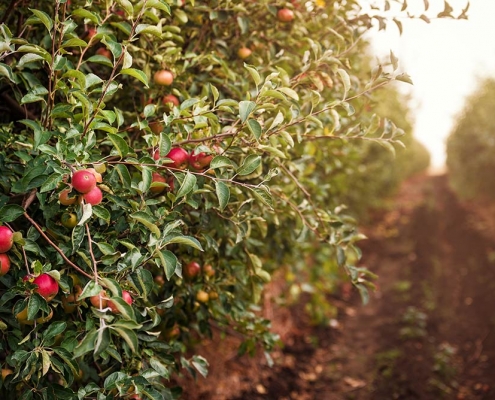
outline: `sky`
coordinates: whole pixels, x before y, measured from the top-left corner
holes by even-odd
[[[446,140],[455,123],[455,118],[462,110],[466,97],[476,89],[479,78],[485,76],[495,76],[495,0],[472,0],[468,13],[468,20],[447,20],[437,19],[428,24],[421,20],[402,20],[404,29],[401,37],[393,22],[386,32],[373,32],[372,37],[372,44],[377,54],[386,55],[392,50],[399,59],[399,69],[403,72],[407,72],[412,78],[414,85],[401,84],[400,88],[412,96],[411,107],[415,125],[415,135],[428,149],[432,156],[432,170],[442,170],[446,160],[445,148]],[[443,10],[443,0],[429,0],[430,8],[426,15],[434,15]],[[409,0],[410,10],[424,13],[423,0]],[[466,4],[466,0],[449,0],[457,16]]]

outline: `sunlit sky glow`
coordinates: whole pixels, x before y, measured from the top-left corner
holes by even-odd
[[[414,86],[401,83],[401,89],[412,95],[412,115],[415,121],[415,135],[428,149],[432,156],[432,167],[437,170],[443,168],[445,161],[445,141],[453,126],[456,117],[462,109],[466,96],[475,90],[479,77],[490,75],[495,76],[495,0],[472,0],[468,13],[469,20],[443,20],[437,19],[428,24],[420,20],[402,20],[404,31],[402,37],[393,23],[385,32],[375,32],[372,36],[372,43],[376,53],[381,54],[382,58],[392,50],[399,59],[400,70],[407,73],[413,78]],[[443,10],[443,0],[430,0],[430,9],[427,15],[434,15]],[[420,15],[423,11],[423,0],[411,0],[409,9],[415,14]],[[449,2],[455,10],[454,15],[458,15],[467,2],[464,0],[450,0]]]

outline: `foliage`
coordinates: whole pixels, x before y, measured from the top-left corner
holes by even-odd
[[[178,397],[180,389],[170,387],[169,379],[182,370],[207,375],[207,361],[198,355],[186,356],[187,343],[228,325],[246,337],[240,351],[253,353],[259,344],[268,351],[278,342],[266,322],[255,311],[264,285],[283,262],[311,249],[315,241],[326,245],[328,254],[366,298],[369,272],[356,266],[361,254],[355,244],[361,238],[352,219],[344,215],[341,200],[349,182],[333,176],[334,168],[354,152],[348,141],[365,140],[392,149],[404,132],[374,114],[357,112],[369,104],[368,93],[394,80],[410,82],[409,76],[398,71],[397,59],[391,54],[389,65],[374,67],[371,77],[365,76],[358,41],[378,17],[362,13],[356,1],[276,3],[267,1],[121,0],[112,1],[42,0],[35,7],[14,7],[18,2],[0,2],[0,90],[7,112],[2,114],[0,129],[0,222],[14,230],[15,246],[8,252],[13,268],[1,278],[0,309],[2,344],[1,362],[6,372],[1,391],[3,397],[56,399],[136,397],[157,399]],[[74,171],[91,168],[101,176],[102,203],[72,189]],[[194,154],[204,153],[213,159],[202,169],[182,169],[167,157],[171,149],[179,146]],[[61,286],[57,298],[47,302],[28,276],[48,273]],[[277,10],[284,6],[294,10],[294,22],[277,21]],[[184,273],[193,260],[203,267],[198,275]],[[247,60],[239,59],[238,49],[246,45],[253,51]],[[178,105],[161,99],[172,93]],[[155,73],[164,70],[169,72],[154,81]],[[72,190],[67,200],[63,196],[66,189]]]
[[[495,176],[492,172],[495,167],[493,156],[495,149],[495,120],[494,116],[495,110],[495,78],[485,78],[479,82],[477,90],[467,98],[464,108],[455,125],[447,141],[447,163],[449,171],[450,181],[455,190],[464,198],[483,197],[495,199]]]

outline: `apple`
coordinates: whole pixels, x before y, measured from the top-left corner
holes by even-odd
[[[28,312],[27,307],[26,308],[17,314],[16,313],[16,318],[20,324],[29,325],[34,325],[34,320],[28,320],[27,316]],[[48,315],[37,318],[36,321],[39,325],[40,324],[44,323],[52,319],[53,315],[53,309],[50,309],[50,313]]]
[[[162,123],[158,121],[152,121],[154,122],[150,122],[149,125],[150,128],[153,133],[158,135],[159,134],[163,131],[164,127],[163,123]]]
[[[78,221],[77,217],[75,213],[71,213],[65,212],[62,215],[60,220],[63,226],[70,229],[74,228],[77,225]]]
[[[171,71],[165,70],[160,70],[154,73],[154,81],[157,85],[168,86],[172,84],[174,79],[174,77]]]
[[[166,157],[172,160],[174,162],[173,163],[167,165],[169,166],[180,170],[184,170],[187,166],[189,162],[189,153],[184,149],[180,147],[175,147],[177,148],[172,148]]]
[[[95,295],[90,297],[90,301],[93,306],[98,309],[102,309],[107,307],[106,291],[102,290],[98,295]]]
[[[0,253],[4,253],[8,251],[12,248],[13,244],[13,233],[11,229],[5,226],[0,226]]]
[[[219,298],[218,292],[214,291],[210,291],[209,294],[209,300],[215,300]]]
[[[166,94],[162,99],[162,101],[164,105],[169,105],[167,104],[172,103],[174,107],[179,107],[180,103],[179,99],[174,95],[172,94]]]
[[[51,276],[48,274],[44,273],[38,276],[31,282],[38,287],[35,292],[41,295],[48,302],[50,301],[57,295],[59,288],[58,282]]]
[[[205,275],[211,278],[212,277],[214,276],[216,272],[214,268],[213,268],[211,264],[208,264],[203,266],[202,270]]]
[[[167,181],[165,177],[164,177],[160,174],[156,172],[152,172],[152,183],[156,182],[157,183],[166,183]],[[160,185],[158,186],[152,186],[150,187],[150,191],[155,194],[159,194],[165,190],[165,186],[164,185]]]
[[[67,206],[70,205],[75,204],[77,200],[77,196],[74,196],[70,197],[71,189],[63,189],[59,194],[59,200],[60,204]]]
[[[95,177],[97,183],[102,183],[102,177],[101,173],[97,172],[95,168],[87,168],[87,171],[90,171]]]
[[[133,303],[133,300],[129,292],[125,290],[123,290],[122,293],[122,299],[127,303],[130,305]],[[114,314],[116,314],[120,313],[120,312],[116,306],[115,306],[111,300],[108,300],[107,306],[109,307]]]
[[[189,159],[189,163],[191,167],[197,170],[201,170],[209,166],[213,157],[212,155],[202,152],[195,154],[194,155],[194,151],[190,156]]]
[[[8,273],[8,272],[10,268],[10,260],[7,254],[1,253],[0,254],[0,276],[3,276]]]
[[[94,188],[96,187],[96,178],[94,174],[90,171],[83,169],[84,170],[79,170],[73,173],[71,181],[74,189],[83,194],[90,192]]]
[[[62,306],[66,314],[72,313],[76,310],[77,306],[78,293],[72,293],[66,296],[62,296]]]
[[[185,279],[189,280],[190,281],[197,277],[201,270],[201,266],[197,262],[193,261],[186,265],[182,272]]]
[[[88,203],[94,206],[99,204],[102,202],[103,196],[101,189],[99,187],[95,186],[92,190],[87,193],[83,194],[83,199]]]
[[[163,275],[158,275],[154,277],[154,280],[157,285],[162,286],[165,284],[165,280]]]
[[[102,56],[109,59],[110,60],[112,60],[113,56],[110,50],[107,49],[103,47],[100,47],[96,52],[97,55],[101,55]]]
[[[285,8],[283,8],[278,10],[277,15],[278,20],[282,22],[291,22],[294,18],[294,14],[292,10]]]
[[[5,381],[6,377],[9,375],[13,374],[13,370],[12,370],[8,368],[2,368],[1,372],[2,380]]]
[[[252,50],[246,47],[240,47],[237,53],[239,58],[244,59],[248,58],[252,53]]]
[[[174,175],[173,177],[172,175],[167,178],[167,184],[170,186],[167,189],[167,191],[172,192],[174,191],[175,184]]]
[[[196,300],[201,303],[207,303],[209,300],[209,294],[203,290],[198,290],[198,291],[196,295]]]

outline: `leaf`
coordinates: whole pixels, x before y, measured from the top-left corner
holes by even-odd
[[[46,375],[48,372],[51,366],[50,357],[47,351],[46,350],[42,350],[41,352],[42,356],[42,376]]]
[[[67,324],[65,321],[58,321],[51,323],[46,330],[43,335],[43,338],[46,340],[52,338],[65,331]]]
[[[237,173],[237,174],[242,176],[244,175],[248,175],[258,168],[258,167],[261,163],[261,157],[257,155],[249,155],[244,161],[242,165],[238,168]]]
[[[164,269],[164,270],[167,280],[170,280],[173,275],[176,271],[178,263],[178,260],[174,253],[170,251],[166,250],[160,250],[159,255],[160,260]]]
[[[112,142],[114,146],[117,150],[121,158],[124,158],[129,152],[129,147],[125,140],[123,138],[116,134],[108,133],[108,137]]]
[[[256,106],[256,103],[252,101],[240,101],[239,104],[239,113],[241,121],[244,123],[252,112],[253,112]]]
[[[134,219],[147,227],[155,236],[159,237],[160,235],[160,231],[157,225],[156,224],[156,219],[149,214],[148,214],[144,212],[140,211],[130,215],[130,217]]]
[[[345,100],[347,96],[347,94],[350,89],[351,85],[350,78],[348,74],[345,70],[339,68],[337,71],[341,79],[344,86],[344,92],[343,99]]]
[[[124,75],[129,75],[134,77],[144,84],[147,88],[148,86],[149,88],[148,81],[146,74],[143,71],[132,68],[126,68],[128,69],[123,69],[119,72]]]
[[[294,100],[298,101],[299,99],[299,97],[297,93],[292,89],[285,87],[280,87],[282,88],[278,88],[278,90]]]
[[[169,379],[170,375],[170,373],[166,365],[165,365],[161,362],[155,357],[151,357],[150,362],[150,366],[159,374],[161,378],[168,379]]]
[[[223,211],[227,205],[229,201],[230,197],[230,190],[228,186],[223,182],[221,181],[217,181],[216,184],[216,192],[219,202],[219,207],[221,211]]]
[[[15,83],[14,76],[12,72],[12,70],[10,66],[3,63],[0,63],[0,76],[4,76],[8,78],[11,82]]]
[[[59,173],[55,173],[51,175],[50,175],[46,181],[45,181],[41,187],[40,192],[40,193],[44,193],[55,189],[63,178],[63,175]],[[0,216],[2,215],[2,211],[0,209]]]
[[[253,79],[256,86],[259,86],[261,82],[261,78],[258,72],[255,67],[249,65],[245,63],[244,62],[244,67],[248,70],[250,74]]]
[[[257,140],[259,140],[261,136],[262,132],[262,130],[261,126],[257,120],[253,119],[249,119],[247,122],[247,125],[252,134],[254,135]]]
[[[73,353],[74,358],[77,358],[89,352],[93,351],[93,350],[95,346],[95,342],[97,335],[97,331],[94,327],[81,341],[78,345],[74,348]]]
[[[394,53],[390,49],[390,58],[393,68],[394,71],[397,70],[398,66],[398,60]]]
[[[36,294],[34,295],[29,297],[29,299],[27,309],[27,320],[34,320],[35,317],[41,306],[43,302],[42,297]]]
[[[197,180],[196,176],[188,172],[187,172],[181,185],[177,193],[176,198],[179,198],[184,196],[191,192],[196,184]]]
[[[85,286],[82,292],[79,296],[79,300],[90,297],[98,295],[104,289],[98,284],[97,284],[92,280],[85,285]]]
[[[53,25],[53,21],[48,14],[40,10],[32,9],[28,9],[40,20],[50,33],[52,31]]]
[[[82,226],[91,218],[92,214],[92,205],[89,203],[85,203],[82,208],[83,209],[83,213],[81,218],[77,224],[78,226]]]
[[[133,353],[136,353],[138,349],[138,339],[136,334],[130,329],[121,327],[114,325],[110,325],[109,328],[113,330],[123,339],[124,339]]]
[[[109,300],[118,311],[119,313],[123,318],[128,320],[135,321],[136,319],[134,311],[131,305],[130,305],[121,297],[113,297]]]
[[[408,83],[412,85],[413,83],[411,78],[407,73],[403,73],[401,74],[396,76],[396,80]]]
[[[110,334],[109,330],[102,326],[98,329],[97,334],[96,341],[95,339],[94,355],[97,356],[106,350],[110,344]]]
[[[199,241],[193,237],[189,236],[177,236],[173,238],[168,240],[167,240],[165,244],[171,244],[175,243],[180,244],[184,244],[192,247],[200,251],[204,251]]]
[[[233,167],[233,165],[232,161],[228,158],[224,156],[220,155],[214,157],[210,164],[210,169],[216,169],[224,167]]]
[[[100,280],[103,286],[110,290],[113,296],[117,296],[121,297],[122,295],[122,290],[120,286],[116,280],[109,278],[100,278]]]
[[[171,140],[170,139],[168,135],[162,132],[160,134],[159,149],[159,153],[161,157],[166,157],[170,151],[172,146]]]
[[[198,371],[202,376],[206,378],[208,374],[208,367],[209,365],[206,359],[201,356],[197,355],[194,355],[192,360],[192,364]]]
[[[252,189],[252,191],[256,198],[258,200],[272,209],[273,207],[273,201],[271,196],[267,189],[266,190],[260,187],[261,188],[256,188]]]
[[[24,214],[24,208],[18,205],[12,204],[11,204],[3,206],[0,210],[0,222],[6,223],[11,222],[15,220],[19,217]]]

